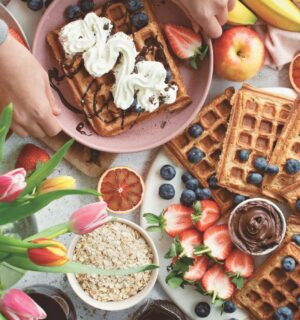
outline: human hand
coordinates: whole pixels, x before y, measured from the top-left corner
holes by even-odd
[[[235,6],[236,0],[191,0],[187,1],[183,0],[173,0],[185,13],[189,18],[193,24],[195,31],[200,31],[196,29],[201,26],[203,30],[209,37],[214,38],[221,36],[222,32],[222,27],[227,21],[228,16],[228,12],[232,10]]]
[[[0,109],[10,102],[13,102],[14,108],[14,112],[13,123],[11,128],[15,133],[21,137],[26,137],[30,135],[34,137],[41,138],[46,135],[51,136],[58,134],[61,129],[55,117],[61,112],[56,104],[49,84],[48,75],[31,53],[22,45],[9,35],[6,40],[0,47]]]

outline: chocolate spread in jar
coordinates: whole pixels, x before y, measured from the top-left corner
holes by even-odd
[[[280,214],[276,208],[270,204],[264,201],[250,201],[237,208],[231,219],[230,229],[232,240],[240,249],[249,253],[261,253],[270,248],[277,246],[280,242],[282,238],[283,224]]]

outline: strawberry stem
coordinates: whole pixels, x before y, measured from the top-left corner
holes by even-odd
[[[210,252],[210,248],[201,248],[203,249],[198,248],[200,249],[195,249],[194,254],[197,256],[201,256],[205,253],[209,253]]]
[[[217,296],[217,292],[215,291],[213,291],[212,302],[212,304],[214,304],[216,300]]]

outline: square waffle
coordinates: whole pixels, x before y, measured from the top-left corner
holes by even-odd
[[[287,199],[290,204],[291,202],[293,209],[297,199],[300,198],[300,172],[293,174],[289,174],[285,171],[284,167],[288,159],[296,159],[300,160],[300,100],[296,100],[294,107],[294,110],[291,115],[288,122],[284,128],[275,148],[269,163],[278,165],[280,172],[275,176],[268,175],[264,178],[263,185],[263,193],[267,196],[275,198],[282,198],[282,196]]]
[[[182,134],[175,138],[165,145],[165,149],[172,159],[184,167],[195,176],[203,187],[209,187],[209,179],[216,174],[216,171],[220,155],[222,151],[223,144],[232,107],[230,101],[234,93],[234,88],[227,88],[223,94],[217,97],[209,104],[203,107],[193,122]],[[211,190],[213,198],[224,212],[228,211],[233,205],[233,199],[234,195],[226,189],[218,186],[215,190]],[[194,147],[201,149],[206,154],[202,161],[196,164],[189,162],[187,154]],[[196,138],[191,137],[187,130],[194,124],[200,124],[204,130],[200,137]]]
[[[257,172],[253,164],[254,159],[258,157],[265,157],[268,161],[276,145],[277,140],[280,135],[285,124],[290,115],[293,108],[293,100],[255,88],[245,84],[236,94],[232,99],[233,109],[226,136],[223,147],[223,150],[218,167],[217,174],[219,184],[224,187],[233,192],[249,196],[256,196],[262,193],[261,185],[248,184],[247,178],[250,173]],[[247,163],[240,161],[238,153],[242,150],[250,150],[250,156]]]
[[[129,129],[138,122],[148,119],[164,111],[172,112],[183,108],[190,104],[191,100],[187,93],[186,88],[176,65],[168,50],[166,43],[158,25],[149,1],[143,0],[144,8],[141,10],[148,15],[149,21],[147,25],[140,30],[136,30],[131,22],[131,15],[124,1],[113,1],[108,1],[108,2],[96,12],[100,16],[104,16],[111,20],[114,25],[114,32],[123,32],[133,37],[137,50],[140,51],[148,47],[145,56],[145,60],[155,60],[164,63],[165,67],[169,69],[172,75],[171,83],[178,86],[177,100],[172,104],[161,104],[157,110],[151,113],[147,112],[139,113],[131,109],[124,111],[115,106],[111,90],[115,80],[112,71],[99,78],[93,78],[85,69],[81,55],[77,55],[71,59],[66,58],[65,54],[58,38],[59,30],[54,30],[47,35],[47,40],[59,65],[65,74],[78,108],[84,111],[89,121],[96,133],[102,136],[111,136],[119,134]]]
[[[289,221],[287,236],[284,245],[270,255],[267,259],[256,271],[252,278],[248,280],[242,289],[236,292],[234,299],[238,306],[245,309],[255,319],[274,320],[274,314],[278,308],[286,306],[290,308],[294,314],[294,319],[300,319],[300,309],[297,303],[297,298],[300,294],[300,247],[291,241],[291,234],[300,233],[300,226],[299,221],[296,217],[292,216]],[[282,259],[287,256],[292,256],[297,262],[296,269],[288,273],[281,267]]]

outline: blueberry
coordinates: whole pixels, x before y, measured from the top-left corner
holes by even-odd
[[[300,211],[300,199],[297,199],[296,204],[296,209],[299,213]]]
[[[248,176],[248,180],[247,178],[248,183],[256,185],[260,185],[262,183],[263,177],[260,173],[250,173]]]
[[[226,313],[232,313],[236,311],[236,305],[231,301],[225,301],[225,302],[223,306],[223,311]]]
[[[290,272],[294,270],[296,266],[296,262],[294,258],[290,256],[285,257],[282,261],[282,267],[285,271]]]
[[[265,170],[267,168],[268,164],[267,160],[263,157],[257,157],[254,161],[254,167],[258,170]]]
[[[247,162],[249,158],[250,152],[249,150],[240,150],[239,155],[239,157],[240,161],[245,162]]]
[[[189,128],[188,131],[188,132],[192,137],[197,138],[203,133],[203,129],[201,125],[197,124],[195,124]]]
[[[205,200],[210,199],[212,195],[210,190],[208,188],[200,189],[202,188],[197,188],[195,191],[197,200]]]
[[[168,68],[167,70],[167,74],[166,78],[165,82],[166,80],[166,83],[168,83],[172,80],[173,76],[171,69]]]
[[[191,190],[195,190],[194,191],[199,187],[199,183],[197,179],[191,179],[187,181],[185,185],[187,189]]]
[[[293,318],[293,313],[291,309],[287,307],[282,307],[278,309],[275,313],[275,319],[278,320],[292,320]]]
[[[207,317],[210,313],[210,309],[211,309],[209,304],[205,302],[200,302],[196,305],[195,310],[195,312],[197,316],[202,318]]]
[[[93,0],[82,0],[79,2],[79,6],[80,6],[82,11],[85,13],[86,13],[90,12],[94,10],[95,4]]]
[[[171,165],[165,165],[161,168],[160,173],[161,177],[166,180],[171,180],[175,177],[176,173],[176,172],[175,168]]]
[[[234,203],[237,204],[237,205],[246,200],[246,197],[242,195],[235,195],[234,199]]]
[[[127,0],[128,6],[129,11],[132,13],[143,8],[143,4],[141,0]]]
[[[218,181],[216,176],[214,175],[215,176],[211,176],[208,181],[209,185],[211,189],[217,189],[218,187]]]
[[[298,296],[297,299],[297,304],[300,305],[300,296]]]
[[[148,16],[144,13],[142,12],[141,12],[134,14],[132,17],[132,22],[135,28],[139,30],[140,29],[141,29],[147,25],[149,20]]]
[[[46,8],[54,1],[52,0],[46,0],[45,2],[45,6]]]
[[[34,11],[37,11],[43,8],[44,4],[44,1],[42,0],[27,0],[27,4],[28,8]]]
[[[83,14],[81,9],[80,6],[76,5],[71,5],[67,7],[65,11],[65,16],[69,21],[75,20],[81,17],[82,17]]]
[[[159,196],[163,199],[168,200],[173,199],[175,195],[175,191],[174,187],[170,184],[162,184],[159,189]]]
[[[292,236],[292,241],[299,246],[300,246],[300,234],[296,234]]]
[[[285,169],[288,174],[296,174],[300,169],[300,162],[298,160],[294,159],[291,159],[287,161],[285,165]]]
[[[181,204],[182,204],[189,207],[193,206],[194,202],[195,202],[196,198],[195,192],[192,190],[187,190],[187,189],[182,192],[180,200]]]
[[[265,172],[268,174],[273,175],[277,175],[279,173],[279,169],[278,166],[274,165],[269,165],[265,168]]]
[[[188,153],[188,160],[192,163],[198,163],[203,159],[204,155],[204,154],[200,149],[196,148],[192,148]]]
[[[186,172],[182,174],[181,179],[183,183],[186,183],[188,180],[193,179],[193,176],[188,172]]]

